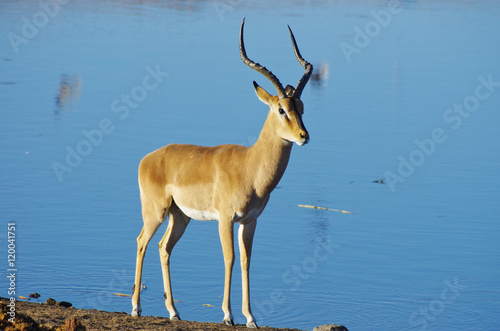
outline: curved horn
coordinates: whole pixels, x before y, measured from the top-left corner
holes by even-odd
[[[302,92],[309,79],[312,74],[313,68],[313,66],[302,57],[298,48],[297,45],[295,38],[292,31],[289,26],[288,27],[292,41],[295,54],[298,61],[303,68],[304,66],[305,72],[302,78],[300,79],[294,92],[293,95],[294,98],[300,98]]]
[[[243,40],[243,33],[245,18],[244,18],[241,26],[240,35],[240,55],[243,62],[251,68],[257,71],[266,77],[270,80],[277,90],[279,99],[282,99],[286,97],[285,90],[277,77],[269,70],[258,63],[254,62],[247,57]]]

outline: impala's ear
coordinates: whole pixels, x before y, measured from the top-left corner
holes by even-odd
[[[287,85],[285,89],[285,92],[288,97],[292,97],[293,93],[295,92],[295,88],[293,86],[289,85]]]
[[[278,98],[277,96],[273,96],[271,95],[261,87],[254,81],[255,82],[253,82],[256,93],[259,99],[264,103],[268,105],[270,105]]]

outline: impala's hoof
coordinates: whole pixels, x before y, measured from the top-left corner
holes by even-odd
[[[225,319],[224,318],[223,323],[229,326],[234,326],[234,323],[232,319]]]
[[[131,311],[131,316],[134,317],[140,317],[141,315],[141,311],[134,308],[132,312]]]
[[[175,316],[170,317],[170,320],[173,321],[180,321],[181,320],[179,316],[177,315]]]
[[[252,321],[250,322],[249,322],[246,324],[247,328],[258,328],[257,324],[253,321]]]

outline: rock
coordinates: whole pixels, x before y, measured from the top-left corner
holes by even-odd
[[[328,324],[330,325],[325,325],[319,326],[314,328],[313,331],[348,331],[348,330],[345,326],[332,324]]]
[[[62,301],[57,304],[60,306],[68,308],[73,306],[72,305],[70,302]]]
[[[38,299],[40,296],[40,294],[35,292],[36,293],[29,294],[30,299],[31,298]]]
[[[66,320],[64,325],[57,328],[57,331],[86,331],[86,327],[74,317],[66,319]]]
[[[52,298],[48,298],[50,299],[47,299],[46,304],[49,305],[56,305],[57,301]]]

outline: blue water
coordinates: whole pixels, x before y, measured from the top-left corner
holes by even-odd
[[[2,264],[0,294],[7,297],[7,223],[16,223],[16,296],[39,292],[43,302],[49,297],[72,302],[76,307],[131,312],[130,298],[116,296],[111,293],[130,293],[134,275],[137,237],[142,226],[136,169],[141,158],[154,149],[173,142],[212,145],[224,143],[254,144],[268,110],[255,96],[252,80],[273,91],[269,81],[240,62],[237,37],[242,18],[246,16],[246,44],[249,57],[269,67],[283,83],[295,85],[303,71],[294,58],[285,24],[292,26],[303,56],[317,66],[330,69],[304,89],[305,123],[312,140],[305,147],[294,147],[288,169],[259,220],[252,257],[251,280],[252,305],[259,325],[308,329],[327,323],[343,324],[351,330],[417,330],[500,330],[500,239],[500,173],[500,136],[499,3],[495,1],[439,1],[275,2],[253,1],[176,2],[84,1],[55,6],[49,1],[5,1],[0,4],[0,182]],[[216,222],[192,222],[174,251],[171,264],[174,295],[182,319],[217,322],[222,321],[223,263]],[[166,226],[153,239],[145,259],[142,302],[143,314],[166,316],[157,244]],[[235,266],[232,299],[235,321],[242,324],[239,264]],[[355,212],[351,214],[301,208],[297,204],[313,205]]]

